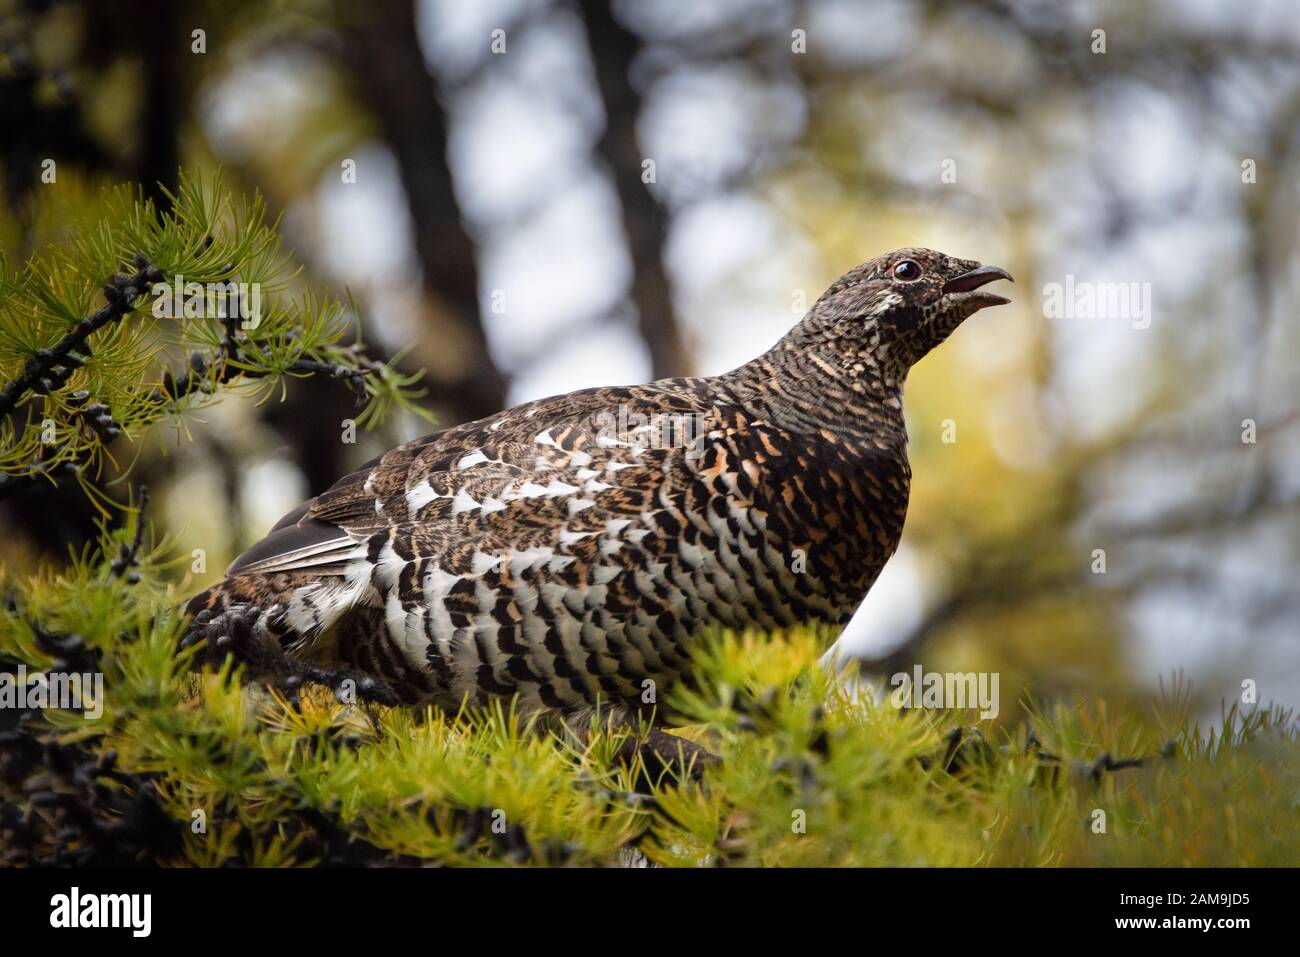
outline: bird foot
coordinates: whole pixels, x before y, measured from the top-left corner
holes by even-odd
[[[295,694],[305,684],[316,684],[330,688],[338,700],[346,705],[359,702],[375,703],[390,706],[396,706],[403,703],[397,693],[384,681],[368,673],[342,668],[325,668],[298,661],[288,660],[289,673],[276,682],[277,687]]]
[[[629,765],[637,755],[641,758],[642,773],[637,783],[638,790],[647,790],[660,783],[665,775],[671,774],[675,779],[697,781],[701,779],[706,768],[721,763],[721,758],[699,745],[684,738],[656,729],[652,729],[642,737],[629,737],[618,750],[615,758]]]
[[[251,671],[275,673],[284,665],[285,657],[277,641],[270,640],[257,626],[262,613],[248,605],[234,605],[215,615],[209,610],[202,610],[194,616],[181,639],[180,645],[183,650],[202,644],[201,661],[214,667],[220,666],[229,655],[236,663],[247,665]]]
[[[182,650],[205,642],[201,662],[217,668],[230,656],[236,664],[244,664],[251,675],[295,696],[305,684],[327,686],[342,703],[349,704],[360,701],[391,705],[400,704],[400,698],[387,683],[371,674],[346,668],[330,668],[287,656],[276,637],[259,624],[265,613],[246,605],[236,605],[215,616],[206,609],[194,616],[181,641]]]

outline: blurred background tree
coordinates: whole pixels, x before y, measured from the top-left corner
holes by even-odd
[[[1004,700],[1073,691],[1142,696],[1175,667],[1188,671],[1205,707],[1255,681],[1260,699],[1300,704],[1300,350],[1296,244],[1300,203],[1300,23],[1290,2],[1196,3],[662,0],[653,4],[544,0],[224,3],[0,1],[0,241],[11,263],[68,230],[106,182],[139,182],[163,205],[181,170],[222,170],[236,194],[261,190],[310,282],[353,293],[369,318],[372,352],[427,371],[428,406],[444,425],[569,388],[723,371],[763,351],[847,267],[898,245],[927,245],[1008,268],[1018,279],[1015,305],[976,318],[914,372],[907,398],[916,483],[904,544],[841,642],[876,670],[998,670]],[[141,442],[132,468],[154,491],[153,521],[185,546],[209,550],[207,581],[286,510],[386,446],[428,429],[415,415],[394,417],[387,433],[341,442],[348,392],[314,380],[294,384],[283,403],[223,402],[182,441]],[[5,565],[22,570],[92,538],[96,511],[44,485],[0,499]],[[1055,317],[1045,307],[1050,283],[1145,283],[1151,320]]]

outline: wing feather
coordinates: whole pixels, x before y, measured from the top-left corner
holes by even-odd
[[[623,459],[621,480],[638,481],[633,474],[661,457],[603,445],[597,418],[636,398],[627,389],[590,390],[530,403],[488,418],[415,439],[378,457],[283,517],[269,535],[236,559],[226,574],[266,574],[306,570],[318,575],[342,574],[347,563],[365,555],[368,541],[379,531],[401,538],[408,554],[429,556],[451,548],[466,556],[512,544],[531,546],[560,545],[563,535],[585,536],[632,503],[609,501],[613,511],[590,507],[586,491],[579,491],[605,460]],[[681,392],[654,398],[646,410],[703,411]]]
[[[277,529],[240,555],[225,572],[227,576],[239,574],[267,574],[304,568],[312,568],[346,559],[348,553],[359,548],[356,539],[338,526],[307,517],[298,523]]]

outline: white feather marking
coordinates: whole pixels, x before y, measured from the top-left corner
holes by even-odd
[[[430,641],[425,631],[424,620],[430,613],[426,607],[403,608],[399,599],[398,605],[404,613],[396,631],[390,623],[389,632],[395,636],[399,648],[410,665],[417,668],[426,666],[427,662],[426,654]]]
[[[430,502],[437,499],[450,497],[431,488],[429,481],[425,480],[405,492],[409,512],[412,517],[422,508]]]
[[[395,589],[385,598],[384,613],[386,628],[390,637],[405,635],[407,616],[406,611]]]
[[[405,567],[407,563],[393,548],[391,542],[386,542],[380,551],[375,567],[375,573],[380,581],[390,586],[395,585],[401,572]]]
[[[480,503],[474,499],[465,490],[459,490],[453,500],[452,513],[456,514],[481,508]]]
[[[493,555],[476,550],[473,556],[471,569],[471,574],[476,578],[482,577],[487,572],[494,571],[500,567],[503,561],[503,555]]]
[[[567,587],[561,584],[553,582],[543,582],[540,586],[542,596],[548,603],[554,607],[560,607],[569,591]]]
[[[502,496],[508,500],[517,499],[523,499],[544,496],[548,493],[545,487],[533,482],[525,482],[514,494]]]
[[[527,549],[511,552],[509,558],[511,566],[514,571],[522,572],[534,566],[544,563],[554,556],[554,549],[549,547],[540,547],[532,549]]]

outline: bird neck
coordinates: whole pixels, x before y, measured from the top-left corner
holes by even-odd
[[[850,441],[907,442],[901,395],[908,367],[890,357],[877,338],[868,335],[855,339],[828,335],[816,325],[800,324],[765,354],[721,377],[726,387],[749,412],[795,434],[815,434],[824,430]]]

